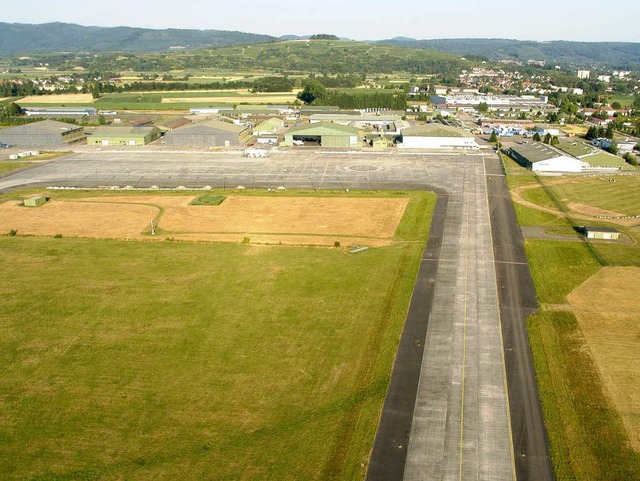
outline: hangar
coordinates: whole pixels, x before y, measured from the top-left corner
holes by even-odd
[[[85,135],[82,127],[76,125],[50,120],[42,121],[0,130],[0,142],[13,146],[26,147],[30,146],[51,147],[63,146],[83,139]]]
[[[461,129],[438,123],[430,123],[412,127],[402,130],[402,142],[399,147],[407,149],[454,149],[475,150],[480,148],[471,134]]]
[[[537,172],[560,172],[577,173],[585,171],[589,168],[589,164],[574,157],[566,155],[561,151],[540,142],[534,142],[515,145],[506,150],[507,155],[508,155],[522,166]]]
[[[98,127],[88,132],[87,141],[88,145],[145,145],[152,142],[160,137],[160,130],[155,127],[113,127]]]
[[[325,147],[343,148],[356,147],[360,146],[360,133],[357,128],[326,122],[318,122],[320,123],[309,124],[292,127],[285,134],[284,146],[289,146],[307,144]]]
[[[241,146],[240,134],[247,128],[243,126],[220,121],[212,120],[196,124],[181,127],[166,133],[165,138],[166,145],[200,147],[220,147]]]

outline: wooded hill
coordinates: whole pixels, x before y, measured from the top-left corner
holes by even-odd
[[[204,48],[246,44],[256,44],[278,40],[271,36],[232,31],[177,29],[153,29],[126,27],[91,27],[62,23],[51,23],[35,25],[27,24],[13,24],[0,22],[0,54],[22,54],[34,52],[61,52],[65,51],[110,52],[116,51],[135,52],[156,52],[168,50],[172,47],[183,47],[190,50]]]
[[[588,42],[554,41],[543,42],[502,39],[448,39],[418,40],[406,38],[396,38],[375,42],[379,44],[419,48],[471,57],[481,57],[490,60],[503,60],[507,59],[525,62],[530,59],[567,64],[580,64],[584,65],[597,64],[617,65],[621,68],[628,65],[640,65],[640,43],[618,42]]]
[[[145,53],[129,53],[125,56],[113,53],[93,54],[70,53],[64,54],[42,53],[27,59],[13,59],[12,66],[17,67],[31,65],[35,62],[48,64],[50,68],[69,70],[75,67],[81,67],[88,71],[142,71],[163,72],[207,68],[237,71],[261,69],[283,72],[312,72],[324,74],[375,73],[389,73],[400,71],[421,74],[457,75],[460,69],[470,67],[470,63],[461,60],[455,55],[418,49],[374,45],[362,42],[326,40],[289,41],[181,52]]]
[[[0,55],[14,55],[38,52],[164,52],[176,47],[188,51],[229,46],[261,44],[303,37],[287,36],[277,38],[273,36],[222,30],[154,29],[126,27],[91,27],[62,23],[52,23],[35,25],[0,23]],[[460,56],[493,60],[511,59],[525,62],[530,59],[566,64],[591,65],[604,64],[619,68],[640,67],[640,43],[618,42],[583,42],[555,41],[543,42],[500,39],[448,39],[418,40],[402,37],[392,39],[367,42],[353,42],[357,44],[400,47],[440,52]],[[310,38],[324,41],[336,38],[328,34],[319,34]]]

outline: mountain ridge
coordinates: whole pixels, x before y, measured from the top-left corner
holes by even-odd
[[[307,40],[311,35],[285,35],[278,37],[268,35],[226,30],[168,29],[156,29],[124,26],[112,27],[85,26],[61,22],[41,24],[29,24],[0,22],[0,54],[13,55],[39,52],[161,52],[175,49],[192,50],[240,45],[261,44],[286,40]],[[480,57],[490,60],[511,60],[525,62],[530,59],[584,65],[594,64],[615,65],[621,67],[640,67],[640,43],[626,42],[581,42],[561,40],[540,41],[488,38],[417,39],[399,36],[391,39],[365,41],[371,44],[421,49],[464,56]]]

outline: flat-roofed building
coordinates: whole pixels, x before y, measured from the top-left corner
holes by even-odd
[[[610,227],[588,226],[584,226],[582,229],[585,236],[590,239],[609,240],[618,240],[620,237],[620,233],[617,229]]]
[[[468,132],[461,129],[437,123],[431,123],[410,127],[402,130],[402,143],[398,145],[400,148],[409,149],[468,150],[473,150],[480,149],[474,137]]]

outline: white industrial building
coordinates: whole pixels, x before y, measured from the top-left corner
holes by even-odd
[[[506,151],[508,155],[521,165],[535,172],[576,173],[580,173],[589,169],[589,164],[574,157],[565,154],[559,150],[540,142],[531,142],[513,146]]]
[[[443,149],[454,150],[475,150],[480,148],[471,134],[463,130],[437,123],[431,123],[412,127],[402,130],[402,143],[397,146],[406,149],[435,149],[439,150]]]

